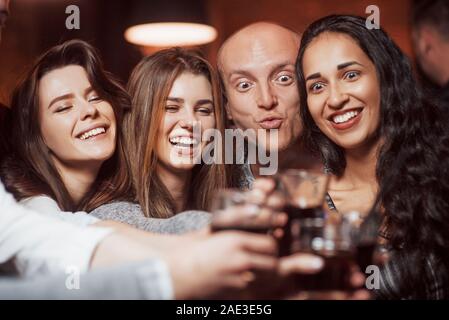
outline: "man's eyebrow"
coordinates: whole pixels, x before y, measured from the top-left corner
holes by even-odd
[[[272,71],[270,73],[270,77],[281,70],[287,68],[285,67],[291,66],[293,69],[294,72],[295,68],[295,64],[288,61],[286,61],[281,63],[280,63],[273,67]]]
[[[252,74],[249,71],[241,69],[237,69],[239,70],[235,70],[230,73],[228,78],[230,79],[234,76],[244,76],[249,78],[253,78]]]
[[[310,75],[305,79],[306,81],[319,78],[321,77],[321,74],[318,72]]]
[[[340,70],[352,65],[358,65],[363,66],[363,65],[355,61],[349,61],[351,62],[347,62],[337,65],[337,70]]]
[[[49,103],[48,108],[49,108],[54,104],[57,102],[68,99],[74,98],[74,94],[72,93],[68,93],[70,94],[65,94],[57,97],[55,98]]]
[[[294,69],[295,68],[295,64],[289,61],[284,61],[282,62],[277,64],[273,67],[272,67],[270,72],[270,76],[281,69],[286,68],[284,67],[290,66]],[[236,75],[242,75],[248,77],[253,77],[252,75],[249,71],[242,69],[237,69],[239,70],[235,70],[230,73],[229,78],[230,78]]]

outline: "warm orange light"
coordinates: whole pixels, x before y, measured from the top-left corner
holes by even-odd
[[[128,28],[125,32],[125,39],[131,43],[142,46],[166,47],[175,46],[192,46],[204,44],[214,41],[217,36],[217,31],[212,27],[204,24],[188,23],[149,23],[147,24],[138,25]]]

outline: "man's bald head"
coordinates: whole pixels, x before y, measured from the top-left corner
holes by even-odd
[[[245,27],[239,30],[229,37],[222,45],[219,50],[217,59],[220,72],[227,61],[226,61],[230,52],[239,51],[253,51],[262,46],[274,46],[279,44],[281,49],[285,48],[292,49],[297,53],[300,43],[300,34],[292,30],[277,24],[269,22],[256,22]]]
[[[218,66],[221,78],[223,82],[226,99],[225,105],[228,117],[233,121],[237,128],[244,130],[250,129],[266,131],[268,139],[265,148],[284,150],[297,140],[301,132],[301,123],[299,115],[299,96],[296,84],[295,65],[300,43],[300,35],[291,30],[273,23],[259,22],[250,25],[240,30],[227,39],[220,49],[218,56]],[[273,130],[278,133],[278,137],[273,134]]]

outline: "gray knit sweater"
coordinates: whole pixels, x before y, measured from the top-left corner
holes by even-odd
[[[163,219],[159,218],[151,218],[145,217],[139,205],[131,202],[115,202],[98,207],[89,214],[103,220],[112,220],[128,224],[142,230],[156,233],[171,234],[181,234],[197,230],[209,225],[211,218],[211,214],[204,211],[188,211],[182,212],[170,218]]]

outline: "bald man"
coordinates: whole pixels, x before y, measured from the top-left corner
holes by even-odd
[[[302,129],[299,110],[300,102],[295,73],[295,64],[300,42],[300,36],[291,30],[276,24],[265,22],[258,22],[245,27],[234,34],[225,41],[218,53],[218,67],[224,88],[225,94],[225,103],[228,119],[232,121],[237,128],[244,130],[250,129],[264,131],[268,139],[263,140],[258,135],[256,142],[267,150],[278,153],[278,163],[280,169],[288,167],[310,167],[312,162],[310,155],[305,152],[300,139]],[[258,158],[256,163],[245,163],[240,179],[236,184],[243,188],[250,188],[255,176],[259,176],[261,164]]]

